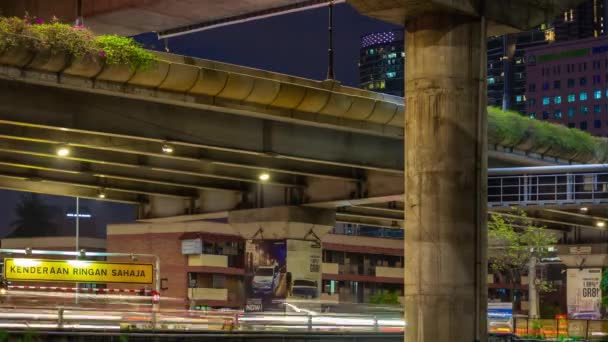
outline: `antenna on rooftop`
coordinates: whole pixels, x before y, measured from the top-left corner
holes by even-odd
[[[334,61],[333,38],[333,12],[334,0],[329,0],[329,23],[328,30],[329,40],[328,57],[328,61],[327,80],[335,80],[334,71]]]

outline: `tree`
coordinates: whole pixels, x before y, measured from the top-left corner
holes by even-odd
[[[378,292],[370,297],[369,303],[372,304],[390,304],[397,305],[401,304],[399,300],[399,297],[396,291],[394,292],[382,290],[383,291]]]
[[[11,223],[11,227],[15,228],[9,236],[12,237],[24,237],[47,236],[54,235],[57,229],[57,225],[53,220],[55,213],[53,207],[49,206],[43,202],[37,194],[30,194],[26,195],[23,195],[15,208],[16,220]]]
[[[530,308],[529,317],[538,318],[538,293],[552,290],[548,283],[536,278],[536,266],[539,261],[550,256],[552,248],[557,243],[558,238],[543,226],[538,225],[521,210],[513,218],[501,215],[491,215],[488,225],[489,237],[491,243],[490,264],[493,271],[507,273],[511,284],[511,301],[514,302],[515,281],[527,270],[529,279],[529,300]]]

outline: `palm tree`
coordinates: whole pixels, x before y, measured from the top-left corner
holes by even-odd
[[[57,229],[57,225],[53,220],[54,213],[53,208],[44,203],[37,194],[28,194],[22,196],[15,208],[15,212],[17,219],[10,224],[14,229],[8,237],[24,237],[47,236],[54,235]]]

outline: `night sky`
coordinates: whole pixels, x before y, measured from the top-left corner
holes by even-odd
[[[169,44],[170,52],[180,54],[252,67],[318,80],[325,80],[327,69],[327,8],[312,10],[210,30],[170,39]],[[395,26],[360,15],[349,5],[341,4],[334,7],[335,76],[337,80],[348,86],[358,87],[358,62],[361,36],[368,33],[393,29]],[[135,219],[135,208],[130,205],[91,200],[82,200],[81,205],[89,208],[95,219],[100,235],[104,234],[107,223],[128,222]],[[19,198],[24,193],[0,190],[0,238],[11,232],[10,223],[14,221],[14,208]],[[51,205],[73,209],[76,199],[64,197],[43,195],[43,200]],[[156,35],[151,33],[141,35],[135,38],[149,48],[164,49],[164,44],[156,40]]]

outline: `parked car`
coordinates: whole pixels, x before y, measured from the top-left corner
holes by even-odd
[[[306,279],[297,279],[293,281],[292,292],[292,297],[308,299],[316,299],[318,296],[318,286],[317,281]]]
[[[278,279],[279,271],[277,265],[273,266],[262,266],[258,267],[252,280],[252,290],[254,294],[266,294],[273,293],[278,285]]]

